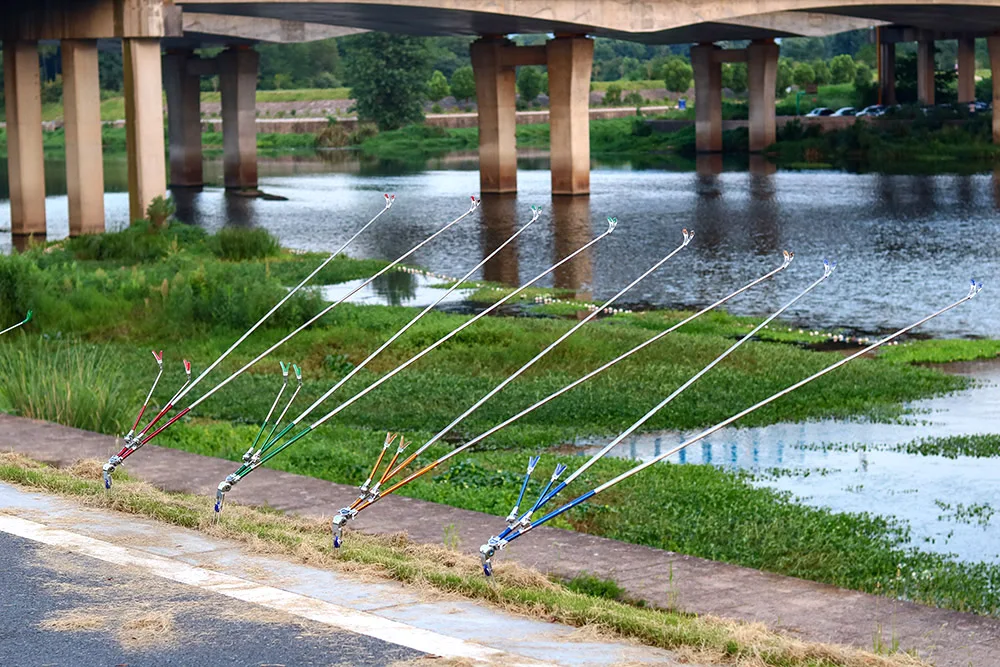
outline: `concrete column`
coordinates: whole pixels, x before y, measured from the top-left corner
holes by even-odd
[[[188,71],[188,62],[195,57],[191,50],[169,51],[163,58],[163,80],[166,93],[168,116],[168,137],[171,186],[198,187],[203,186],[203,168],[200,105],[200,77]]]
[[[67,184],[70,236],[105,232],[104,185],[100,107],[100,93],[97,46],[96,40],[63,40],[61,44],[63,75],[64,127],[65,131]]]
[[[717,49],[713,44],[707,43],[693,46],[690,51],[695,84],[696,136],[696,149],[700,152],[720,152],[722,147],[721,80],[721,63],[714,57]]]
[[[166,194],[166,177],[160,44],[158,39],[140,38],[122,39],[123,50],[129,187],[130,220],[139,220],[145,217],[146,210],[153,199]]]
[[[576,195],[590,193],[589,95],[594,45],[593,40],[583,37],[560,37],[547,41],[546,54],[549,77],[550,119],[550,153],[552,188],[553,194]]]
[[[15,238],[23,240],[29,235],[38,235],[43,241],[46,233],[45,198],[45,183],[38,53],[37,42],[5,40],[3,44],[4,85],[6,106],[8,166],[11,214],[11,231]]]
[[[881,92],[880,103],[884,105],[896,105],[896,73],[895,69],[896,55],[896,47],[895,43],[887,43],[883,42],[880,46],[881,52],[879,78],[879,84]]]
[[[256,189],[258,185],[256,121],[256,92],[259,56],[254,50],[244,47],[230,48],[219,56],[219,77],[221,98],[224,159],[224,181],[226,189]]]
[[[762,151],[776,141],[776,116],[775,97],[776,76],[779,52],[779,46],[772,40],[754,40],[747,49],[748,63],[749,117],[749,148],[751,152]]]
[[[934,79],[935,64],[934,59],[934,40],[922,40],[918,42],[917,61],[917,90],[918,102],[925,105],[933,105],[935,92]]]
[[[498,193],[517,192],[515,123],[516,101],[515,71],[513,67],[503,67],[502,51],[511,42],[494,38],[481,38],[470,45],[470,54],[475,76],[479,131],[480,193]]]
[[[990,59],[992,82],[992,101],[994,110],[1000,109],[1000,34],[987,37],[988,51]],[[1000,113],[994,112],[992,116],[992,128],[993,142],[1000,145]]]
[[[958,95],[957,102],[962,103],[967,103],[975,101],[975,71],[976,67],[975,46],[975,38],[970,37],[958,39],[957,61],[958,69]]]

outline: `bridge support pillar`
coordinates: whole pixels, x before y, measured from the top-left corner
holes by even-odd
[[[761,152],[776,141],[776,121],[775,92],[779,47],[773,40],[754,40],[747,49],[749,104],[749,148],[751,152]]]
[[[126,137],[128,157],[129,201],[130,220],[141,220],[153,199],[166,194],[166,176],[163,113],[161,56],[159,39],[143,38],[122,39],[124,68],[126,127]]]
[[[568,37],[558,36],[545,45],[549,76],[551,177],[553,195],[576,195],[589,194],[590,176],[589,107],[590,84],[594,45],[593,40],[585,37]]]
[[[1000,34],[987,37],[988,51],[990,59],[992,82],[992,97],[993,109],[1000,109]],[[1000,113],[993,113],[992,128],[993,142],[1000,145]]]
[[[256,189],[258,185],[256,119],[256,90],[259,61],[258,53],[247,47],[229,48],[219,56],[219,75],[221,98],[224,159],[224,181],[226,189]]]
[[[478,40],[470,45],[470,54],[475,77],[478,112],[480,173],[480,193],[500,193],[517,192],[516,140],[515,135],[516,103],[515,68],[504,65],[503,51],[511,45],[508,40],[487,37]]]
[[[46,235],[45,184],[39,66],[37,42],[4,40],[3,47],[4,86],[6,105],[8,164],[11,216],[11,230],[17,247],[22,247],[30,235],[36,235],[43,241]]]
[[[63,40],[61,44],[63,75],[63,89],[67,186],[70,236],[105,232],[104,183],[100,107],[100,93],[97,42],[93,40]]]
[[[199,187],[203,186],[203,170],[200,103],[200,76],[189,71],[188,62],[195,57],[191,50],[169,51],[163,58],[163,76],[167,102],[170,176],[170,186]]]
[[[717,47],[709,42],[691,47],[690,51],[695,83],[696,139],[696,148],[698,152],[720,152],[722,147],[721,80],[721,63],[716,57]]]
[[[919,40],[918,44],[917,57],[917,95],[919,103],[932,106],[935,102],[935,88],[934,75],[935,71],[934,40]]]
[[[896,73],[895,69],[896,55],[896,44],[893,42],[882,42],[880,46],[881,51],[879,65],[878,79],[880,88],[880,103],[884,105],[896,105],[896,88],[895,81]]]
[[[958,38],[957,60],[958,76],[957,102],[962,103],[975,102],[975,71],[976,67],[975,48],[975,38],[969,37]]]

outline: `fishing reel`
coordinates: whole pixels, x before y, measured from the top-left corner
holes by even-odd
[[[215,518],[218,519],[224,504],[226,494],[237,484],[240,479],[241,478],[234,473],[227,476],[223,482],[219,484],[217,491],[216,502],[214,508],[216,514]]]

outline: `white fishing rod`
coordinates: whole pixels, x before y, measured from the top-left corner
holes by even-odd
[[[357,401],[471,325],[490,314],[556,269],[572,260],[611,234],[617,222],[616,218],[608,218],[608,228],[602,233],[506,295],[493,304],[434,342],[335,408],[324,417],[324,421],[331,418]],[[313,426],[307,426],[276,448],[269,448],[290,432],[297,422],[293,421],[264,445],[269,450],[255,461],[252,466],[242,467],[220,484],[219,489],[222,495],[217,495],[217,504],[221,507],[220,500],[235,484],[253,469],[263,464],[312,431]],[[396,460],[401,449],[392,460]],[[402,467],[409,463],[409,458]]]
[[[381,498],[394,492],[401,487],[430,472],[448,460],[481,442],[509,425],[593,378],[601,373],[665,337],[706,313],[711,311],[759,284],[773,277],[788,267],[793,259],[793,254],[785,251],[781,265],[694,313],[601,366],[542,399],[458,447],[449,451],[436,460],[382,491],[371,494],[371,498],[362,504],[356,502],[350,509],[356,509],[360,512],[376,502]],[[528,472],[524,479],[520,497],[511,513],[512,520],[517,518],[517,512],[531,474],[538,462],[538,457],[532,457],[529,461]]]
[[[502,539],[516,528],[530,525],[532,515],[618,445],[634,433],[691,386],[747,342],[752,339],[772,322],[830,277],[835,269],[835,263],[825,262],[822,275],[766,318],[677,388],[594,455],[567,478],[553,488],[552,487],[567,467],[558,464],[549,482],[531,509],[518,518],[516,511],[512,511],[507,520],[508,526],[497,538]]]
[[[175,415],[168,421],[151,433],[145,434],[159,419],[173,408],[179,397],[169,402],[160,412],[153,421],[144,428],[123,451],[118,457],[117,463],[111,461],[105,466],[108,473],[113,472],[116,466],[133,453],[218,391],[241,375],[276,349],[321,318],[379,277],[389,271],[431,241],[473,213],[479,207],[479,200],[472,196],[470,207],[467,211],[442,227],[344,295],[335,302],[326,307],[302,325],[260,354]]]
[[[539,219],[541,212],[540,207],[532,206],[532,218],[516,231],[495,249],[481,260],[433,301],[417,314],[327,391],[317,399],[300,415],[292,421],[286,429],[276,438],[269,437],[256,452],[253,451],[256,446],[256,441],[249,452],[249,456],[245,455],[243,459],[244,465],[221,484],[217,495],[216,512],[221,511],[224,494],[233,487],[244,474],[258,465],[263,455],[286,433],[361,371],[374,359],[426,315],[434,309],[472,276],[510,244]]]
[[[694,235],[684,228],[681,244],[654,264],[639,276],[598,307],[497,385],[411,454],[393,470],[388,471],[383,479],[390,479],[423,452],[447,435],[451,430],[559,345],[595,318],[638,284],[689,245]],[[358,513],[357,508],[361,502],[369,501],[380,492],[377,486],[362,492],[361,497],[350,507],[341,509],[333,520],[333,541],[335,547],[339,546],[343,526]],[[317,424],[322,423],[322,418]]]
[[[28,310],[25,318],[21,321],[1,331],[0,332],[0,336],[14,330],[26,324],[31,320],[33,316],[33,310]]]
[[[805,378],[688,439],[676,447],[632,468],[612,479],[598,486],[525,526],[518,526],[504,538],[493,537],[479,549],[485,574],[489,577],[492,573],[492,559],[496,552],[503,549],[514,540],[543,524],[585,502],[604,491],[734,423],[749,414],[777,400],[811,382],[869,353],[914,329],[974,298],[982,289],[982,284],[973,280],[968,293],[956,301],[889,335]]]

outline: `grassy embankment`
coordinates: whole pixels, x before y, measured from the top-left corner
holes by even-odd
[[[121,233],[75,239],[0,260],[0,318],[12,322],[33,306],[38,320],[6,341],[0,353],[0,373],[10,380],[0,388],[0,404],[9,411],[116,434],[123,431],[153,371],[148,348],[167,349],[168,365],[158,400],[181,382],[179,360],[183,355],[203,367],[319,261],[319,256],[283,252],[261,232],[232,231],[209,239],[196,229],[177,226],[155,234],[140,226]],[[560,526],[853,588],[984,613],[1000,609],[1000,568],[989,564],[963,564],[915,548],[906,525],[868,514],[841,514],[803,506],[787,495],[755,486],[751,478],[705,466],[658,466],[566,516]],[[453,465],[404,488],[407,495],[502,515],[509,511],[527,455],[546,451],[542,467],[580,461],[557,447],[577,437],[607,436],[619,431],[747,330],[753,320],[720,313],[704,318],[502,432]],[[482,321],[275,459],[275,467],[340,482],[358,483],[367,472],[385,429],[398,430],[419,443],[569,327],[567,319],[496,317]],[[298,406],[306,406],[413,315],[413,309],[343,305],[291,342],[279,354],[205,403],[195,416],[160,436],[159,444],[236,460],[246,449],[278,385],[277,358],[296,361],[306,369],[306,383]],[[900,413],[902,402],[962,387],[964,381],[892,356],[918,357],[927,343],[915,342],[876,359],[862,360],[747,418],[747,425],[827,417],[890,418]],[[784,329],[769,329],[761,341],[750,343],[669,406],[648,428],[690,429],[714,423],[839,358],[801,346],[816,339]],[[680,319],[681,313],[662,311],[611,316],[585,328],[460,426],[454,438],[472,436]],[[436,312],[428,316],[341,391],[345,398],[461,322],[464,316]],[[237,368],[321,307],[317,294],[299,294],[215,375]],[[316,283],[330,283],[369,275],[379,263],[340,259],[331,264]],[[578,489],[621,472],[628,463],[610,459],[589,470]],[[950,356],[996,356],[996,345],[950,343]],[[61,353],[60,365],[82,370],[61,374],[51,360]],[[445,444],[430,449],[418,463],[447,451]],[[916,579],[900,576],[899,565],[923,575]]]
[[[410,544],[397,536],[356,535],[335,553],[330,549],[327,522],[291,517],[238,506],[230,507],[217,524],[202,498],[163,492],[121,474],[111,494],[101,488],[99,462],[84,462],[67,471],[57,471],[19,456],[0,454],[0,480],[71,498],[90,506],[153,519],[241,542],[258,552],[282,554],[313,566],[401,582],[465,597],[505,610],[585,628],[593,628],[605,634],[671,650],[697,664],[799,667],[919,667],[927,664],[907,654],[895,652],[880,634],[872,642],[878,654],[839,646],[801,641],[769,630],[760,624],[747,624],[630,604],[613,583],[583,576],[566,583],[551,581],[535,571],[507,565],[490,581],[481,576],[477,558],[443,547]]]

